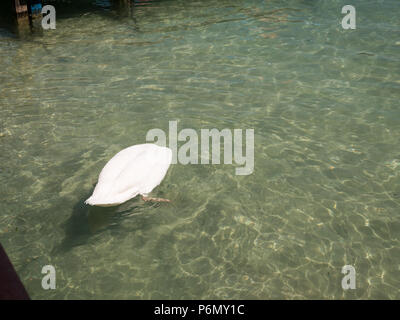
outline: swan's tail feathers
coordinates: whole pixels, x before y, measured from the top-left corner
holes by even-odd
[[[92,196],[91,197],[87,199],[84,203],[92,206],[108,207],[120,205],[120,204],[124,202],[116,201],[109,201],[101,200],[97,199]]]
[[[86,200],[85,201],[84,203],[90,205],[94,205],[93,200],[92,202],[92,197],[90,197]]]

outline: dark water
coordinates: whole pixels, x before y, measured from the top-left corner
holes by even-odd
[[[400,275],[400,5],[397,0],[377,1],[351,1],[357,11],[357,30],[343,30],[341,8],[348,3],[344,1],[176,1],[136,2],[129,8],[104,1],[86,1],[75,7],[56,3],[58,29],[17,35],[9,27],[0,30],[0,241],[6,249],[30,295],[35,299],[137,299],[176,298],[242,299],[369,298],[399,299]],[[255,172],[246,176],[235,176],[234,165],[172,165],[163,183],[154,191],[154,195],[171,199],[172,204],[150,204],[134,199],[116,208],[93,208],[83,205],[107,160],[124,147],[145,142],[146,133],[155,127],[168,132],[169,121],[178,120],[178,129],[191,128],[197,131],[205,128],[254,129]],[[56,268],[57,289],[46,291],[41,288],[42,267],[49,264]],[[357,273],[356,290],[343,290],[341,269],[346,264],[354,266]]]

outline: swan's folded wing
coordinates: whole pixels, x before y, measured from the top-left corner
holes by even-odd
[[[130,147],[123,150],[116,154],[106,165],[101,172],[95,189],[91,197],[85,202],[92,205],[108,206],[120,204],[134,197],[139,194],[146,194],[152,191],[155,187],[159,185],[165,176],[172,159],[172,152],[169,148],[161,147],[151,144],[143,144]]]

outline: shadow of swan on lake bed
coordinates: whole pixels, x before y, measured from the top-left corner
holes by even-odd
[[[65,237],[59,245],[53,249],[53,253],[68,251],[74,247],[87,244],[91,237],[108,229],[113,228],[118,228],[121,222],[125,219],[134,216],[136,220],[132,231],[143,229],[148,222],[149,216],[144,214],[146,209],[160,205],[143,203],[137,198],[130,200],[118,206],[108,207],[100,207],[87,205],[83,202],[88,198],[89,195],[80,199],[73,208],[70,218],[61,225],[65,231]]]

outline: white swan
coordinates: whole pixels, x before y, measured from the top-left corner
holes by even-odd
[[[161,147],[154,144],[141,144],[129,147],[118,152],[105,166],[100,173],[98,181],[93,193],[85,202],[86,204],[107,207],[121,204],[134,197],[140,194],[145,201],[170,201],[166,199],[156,198],[148,198],[147,196],[155,187],[159,185],[165,176],[172,160],[172,150],[166,147]]]

